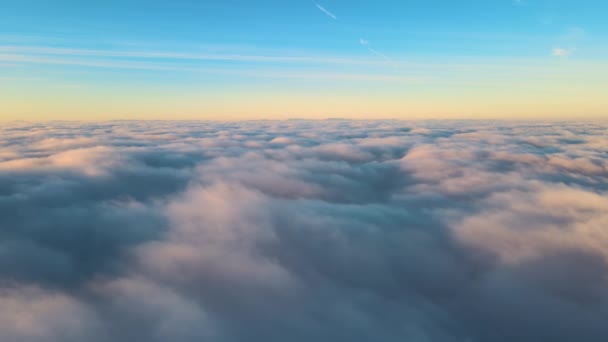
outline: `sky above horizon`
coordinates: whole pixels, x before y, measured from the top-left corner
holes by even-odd
[[[452,118],[584,119],[608,117],[608,24],[605,20],[608,5],[605,1],[543,0],[449,1],[445,0],[313,1],[169,1],[109,0],[104,2],[21,0],[0,0],[0,120],[210,119],[361,118],[435,119]]]

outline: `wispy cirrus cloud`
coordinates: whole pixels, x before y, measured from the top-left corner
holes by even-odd
[[[0,53],[0,62],[10,62],[10,65],[50,65],[110,69],[139,70],[152,70],[170,72],[186,72],[258,78],[278,78],[311,80],[315,79],[326,80],[356,80],[379,81],[395,81],[399,82],[406,81],[423,81],[424,77],[411,77],[405,74],[397,74],[377,71],[373,72],[358,71],[348,72],[331,72],[321,68],[315,72],[303,72],[296,66],[289,71],[281,68],[267,67],[263,69],[257,68],[255,70],[228,68],[209,67],[201,65],[184,65],[177,63],[154,61],[144,59],[139,61],[119,59],[87,58],[80,58],[76,55],[37,55]],[[282,59],[278,56],[276,61],[281,61],[293,63],[299,61],[298,65],[309,63],[314,60],[318,63],[322,60],[304,58],[298,59]],[[270,57],[266,59],[243,59],[239,61],[269,62],[274,59]],[[10,79],[27,80],[31,78],[19,77]],[[8,80],[4,76],[0,80]]]
[[[362,38],[360,38],[360,43],[361,45],[366,47],[369,51],[375,55],[380,57],[386,60],[390,59],[384,54],[378,51],[371,47],[371,43],[366,39]],[[321,11],[331,18],[335,20],[337,20],[337,16],[318,3],[315,2],[316,7]]]
[[[298,54],[300,55],[290,54],[278,55],[260,54],[250,51],[244,53],[224,54],[220,54],[212,52],[188,53],[158,51],[106,50],[74,48],[66,48],[43,46],[36,46],[0,45],[0,54],[55,55],[93,57],[126,58],[155,59],[182,60],[207,61],[246,62],[281,63],[307,63],[330,64],[374,64],[374,60],[369,60],[358,58],[327,56],[321,56]]]
[[[566,32],[559,37],[556,42],[558,46],[552,49],[552,55],[559,57],[565,57],[570,56],[576,51],[578,47],[585,39],[587,35],[586,30],[580,27],[571,27],[566,30]]]
[[[574,52],[572,49],[560,48],[554,48],[552,51],[552,55],[558,57],[564,57],[569,56]]]
[[[369,40],[362,38],[360,38],[360,44],[365,47],[372,53],[386,60],[389,60],[389,58],[384,54],[378,51],[371,47],[371,44]]]
[[[336,20],[338,19],[336,15],[335,15],[324,7],[325,6],[320,5],[319,3],[315,3],[316,7],[321,11],[326,14],[326,15],[334,20]]]

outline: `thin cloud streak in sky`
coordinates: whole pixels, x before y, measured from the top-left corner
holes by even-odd
[[[372,53],[388,61],[390,60],[386,55],[372,48],[369,41],[363,38],[360,38],[360,44],[365,47]]]
[[[13,54],[0,54],[0,61],[6,61],[30,64],[53,65],[60,65],[112,69],[148,70],[167,71],[179,71],[245,77],[264,78],[285,78],[289,79],[350,80],[380,81],[407,82],[413,81],[420,82],[424,82],[427,77],[411,77],[406,75],[402,75],[373,73],[361,73],[307,72],[266,70],[245,70],[197,67],[188,67],[172,64],[165,64],[144,62],[101,60],[92,60],[69,58],[19,55]]]
[[[370,64],[375,64],[376,62],[372,60],[326,56],[276,56],[252,54],[225,54],[203,53],[180,53],[156,51],[125,51],[103,50],[96,50],[73,48],[60,48],[40,46],[0,46],[0,53],[6,53],[10,54],[17,53],[23,54],[56,55],[98,57],[157,59],[193,60],[212,61],[264,62],[272,63],[277,62],[292,63],[303,62],[325,64],[357,64],[361,65]]]
[[[336,15],[335,15],[328,10],[324,7],[321,5],[317,3],[315,3],[316,7],[321,11],[331,18],[335,20],[337,20],[337,19]]]

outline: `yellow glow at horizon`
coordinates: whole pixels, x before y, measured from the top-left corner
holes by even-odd
[[[198,85],[179,87],[172,85],[160,87],[113,84],[100,85],[95,83],[71,84],[55,80],[39,81],[3,81],[0,75],[0,121],[15,120],[93,120],[142,119],[229,120],[308,118],[313,119],[336,118],[371,119],[608,119],[608,65],[604,63],[589,65],[580,62],[575,67],[517,71],[509,73],[502,69],[494,73],[461,74],[441,76],[427,83],[387,82],[350,82],[346,81],[329,83],[318,82],[319,86],[287,80],[255,82],[250,81],[234,87],[226,85],[212,89]]]

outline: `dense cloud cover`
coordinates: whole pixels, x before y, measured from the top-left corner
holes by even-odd
[[[606,341],[608,314],[608,124],[542,123],[354,121],[217,122],[120,122],[100,123],[4,124],[0,130],[0,342],[134,341],[408,341],[419,342]]]

